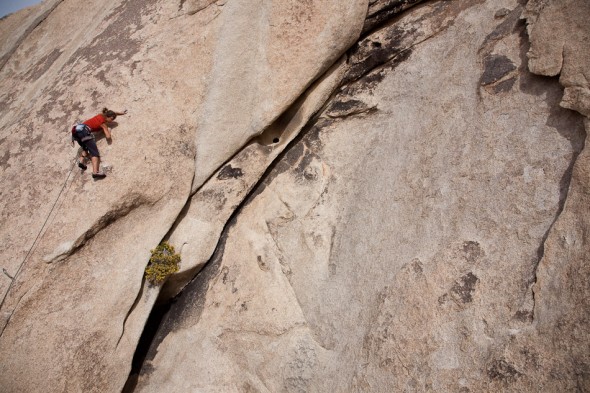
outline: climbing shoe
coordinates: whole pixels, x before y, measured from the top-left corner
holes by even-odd
[[[83,164],[85,163],[79,162],[78,163],[78,167],[83,171],[85,171],[87,169],[87,165]]]
[[[106,177],[106,174],[102,173],[92,173],[92,177],[95,179],[102,179]]]

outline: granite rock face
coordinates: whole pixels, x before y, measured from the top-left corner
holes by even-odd
[[[0,74],[0,163],[1,199],[0,258],[3,270],[1,286],[0,386],[10,391],[120,391],[128,376],[135,347],[160,289],[144,285],[143,275],[150,253],[174,225],[193,192],[251,139],[265,131],[333,64],[359,36],[367,9],[367,3],[272,1],[259,2],[110,0],[50,2],[2,20],[3,64]],[[74,122],[92,117],[105,106],[116,110],[129,109],[129,115],[118,117],[111,144],[102,138],[97,141],[108,178],[94,182],[88,172],[82,174],[75,165],[76,149],[70,145],[69,129]],[[252,36],[252,16],[258,17],[258,32]],[[12,25],[22,24],[13,37]],[[259,96],[267,97],[261,106]]]
[[[559,261],[549,263],[547,252],[574,190],[585,137],[584,116],[559,106],[563,92],[557,80],[533,75],[528,68],[529,43],[521,3],[515,1],[489,2],[432,2],[417,6],[360,40],[349,52],[342,85],[320,115],[274,167],[224,233],[214,258],[175,302],[163,322],[142,369],[136,391],[372,391],[557,391],[561,385],[573,390],[586,383],[588,330],[582,323],[588,311],[586,261],[576,250],[574,271],[566,267],[543,296],[544,264],[559,266]],[[559,310],[570,343],[580,349],[566,351],[567,343],[555,347],[563,333],[555,325],[560,317],[543,315],[544,308]],[[544,296],[557,300],[567,290],[572,314],[556,304],[545,304]],[[582,211],[564,227],[583,225]],[[557,260],[568,252],[561,248],[553,253]]]
[[[83,2],[51,1],[0,20],[0,239],[1,267],[0,386],[8,392],[85,391],[108,392],[267,391],[271,392],[354,391],[590,391],[588,227],[588,154],[584,147],[590,112],[589,6],[585,0],[469,0],[259,1],[213,0]],[[70,123],[93,115],[104,106],[130,111],[117,119],[112,144],[98,140],[108,178],[96,182],[76,168],[68,134]],[[142,278],[149,252],[164,238],[182,253],[181,271],[160,287],[148,285]],[[153,339],[139,339],[154,305],[173,299]],[[85,29],[70,23],[74,12]]]

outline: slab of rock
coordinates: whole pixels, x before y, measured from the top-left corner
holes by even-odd
[[[257,1],[244,2],[234,1],[227,2],[221,15],[221,26],[212,57],[213,64],[205,97],[198,123],[196,164],[193,191],[202,185],[228,158],[232,156],[251,139],[260,134],[303,93],[310,84],[327,70],[358,38],[367,9],[367,0],[346,2],[336,0],[324,1]]]

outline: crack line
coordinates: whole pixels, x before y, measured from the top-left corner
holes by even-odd
[[[135,299],[130,308],[127,312],[123,321],[121,334],[119,338],[116,343],[115,350],[117,350],[121,340],[123,337],[125,333],[125,326],[126,324],[128,319],[135,309],[139,303],[140,300],[143,294],[145,285],[145,280],[142,275],[142,281],[139,292],[137,294]]]

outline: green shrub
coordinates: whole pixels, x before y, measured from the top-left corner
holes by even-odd
[[[148,264],[145,270],[145,277],[152,285],[158,285],[164,282],[168,276],[178,271],[181,259],[180,255],[176,253],[174,247],[166,242],[163,242],[155,248],[157,249],[151,250],[151,256]]]

